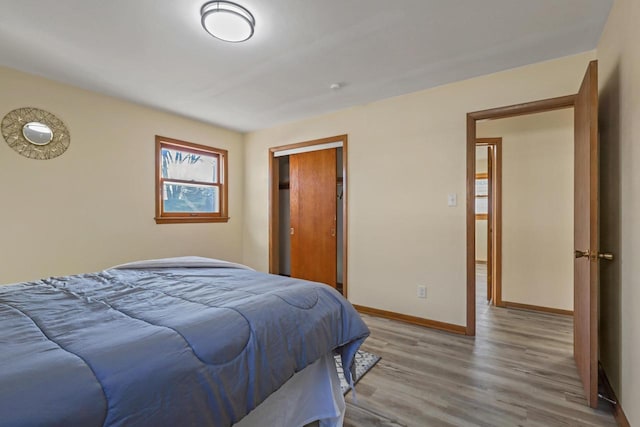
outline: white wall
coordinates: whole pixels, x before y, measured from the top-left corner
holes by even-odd
[[[465,235],[466,113],[473,111],[576,93],[588,61],[595,56],[593,52],[532,65],[434,88],[248,134],[245,149],[245,205],[244,262],[259,270],[268,271],[268,147],[344,134],[349,134],[349,216],[348,220],[349,300],[357,304],[460,325],[465,325],[466,274],[465,269],[466,239]],[[447,207],[447,193],[458,193],[458,207]],[[427,285],[427,299],[416,299],[416,285]]]
[[[601,263],[601,322],[600,357],[631,425],[640,426],[640,291],[640,181],[640,91],[640,50],[637,45],[640,38],[640,3],[636,0],[616,0],[598,46],[600,94],[601,187],[601,250],[614,252],[616,260],[610,263]]]
[[[512,302],[566,310],[573,310],[573,193],[574,117],[573,108],[496,120],[483,121],[477,124],[477,137],[502,137],[502,300]]]
[[[482,261],[487,262],[488,236],[488,221],[484,219],[476,219],[476,261]]]
[[[0,214],[0,284],[97,270],[122,262],[139,259],[193,254],[241,261],[242,253],[243,154],[242,135],[215,127],[50,81],[5,68],[0,68],[0,116],[20,107],[37,107],[51,112],[64,121],[71,134],[71,146],[62,156],[46,161],[33,160],[20,156],[0,138],[0,181],[2,185],[2,198]],[[229,223],[155,225],[154,173],[155,134],[229,150]]]

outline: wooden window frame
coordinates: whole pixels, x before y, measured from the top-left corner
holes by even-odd
[[[155,140],[156,146],[155,155],[156,171],[155,178],[155,201],[156,209],[155,222],[159,224],[228,222],[229,218],[228,213],[228,150],[197,144],[156,135]],[[195,213],[183,212],[164,212],[163,205],[163,184],[165,180],[162,176],[162,159],[161,152],[162,148],[168,148],[190,153],[218,157],[218,183],[205,183],[197,181],[183,181],[189,184],[200,184],[219,187],[219,201],[220,207],[219,212],[199,212]],[[181,180],[169,180],[173,182]]]

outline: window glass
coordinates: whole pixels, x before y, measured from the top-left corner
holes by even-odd
[[[192,181],[215,183],[217,182],[218,157],[213,155],[198,154],[182,151],[175,149],[163,148],[161,153],[162,157],[162,178]]]
[[[200,212],[219,213],[219,194],[218,187],[213,187],[196,184],[174,184],[169,181],[165,181],[163,191],[164,211],[173,213],[182,212],[195,213]]]
[[[156,215],[155,219],[157,223],[208,222],[228,222],[227,201],[227,151],[207,146],[156,136]]]

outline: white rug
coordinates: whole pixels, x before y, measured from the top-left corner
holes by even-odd
[[[355,371],[354,385],[382,358],[379,356],[359,349],[355,357]],[[340,356],[336,355],[335,358],[336,365],[341,385],[341,389],[344,395],[349,390],[349,386],[344,377],[344,375]]]

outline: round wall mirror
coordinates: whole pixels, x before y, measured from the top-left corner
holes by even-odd
[[[64,153],[70,145],[70,136],[69,131],[63,122],[52,113],[34,107],[26,107],[13,110],[6,114],[0,124],[2,135],[9,146],[22,156],[32,159],[45,160],[57,157]]]
[[[49,144],[53,138],[53,132],[50,127],[43,123],[39,122],[29,122],[23,126],[22,131],[24,138],[31,143],[40,146]]]

